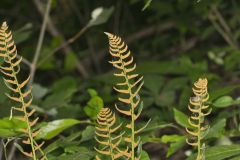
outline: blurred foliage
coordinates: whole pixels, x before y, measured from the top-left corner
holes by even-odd
[[[212,115],[207,119],[211,127],[206,138],[206,159],[239,159],[239,154],[240,130],[239,90],[240,60],[239,40],[240,36],[240,16],[239,11],[240,3],[236,0],[214,0],[210,1],[204,0],[170,0],[166,1],[160,0],[118,0],[114,1],[90,0],[53,0],[50,17],[46,32],[33,87],[34,101],[32,107],[38,110],[42,122],[37,126],[43,130],[39,138],[47,139],[45,150],[48,154],[50,160],[87,160],[92,159],[95,152],[93,148],[95,144],[94,137],[94,125],[97,113],[105,105],[112,108],[117,96],[111,86],[117,81],[112,74],[112,68],[108,62],[110,58],[107,51],[108,45],[107,37],[102,33],[106,31],[121,35],[128,44],[133,53],[138,65],[138,72],[144,76],[145,85],[141,93],[144,104],[144,108],[141,125],[145,120],[152,119],[151,123],[142,136],[144,142],[143,147],[145,151],[143,156],[158,159],[194,159],[195,150],[185,143],[187,119],[188,112],[187,107],[191,91],[192,83],[200,77],[207,77],[209,81],[210,104],[213,109]],[[1,0],[0,15],[1,21],[7,21],[13,33],[18,49],[18,53],[31,62],[34,56],[44,13],[38,8],[45,7],[46,0],[19,1],[9,0]],[[3,93],[7,91],[0,79],[0,102],[1,106],[0,135],[4,142],[8,136],[20,136],[17,130],[22,124],[4,118],[9,116],[11,104]],[[84,32],[79,37],[66,47],[54,52],[56,48],[75,35],[80,31]],[[25,74],[23,78],[29,73],[29,66],[23,64],[22,69]],[[79,68],[79,63],[84,67],[83,70],[88,74],[84,76]],[[15,157],[20,160],[21,155],[16,150]],[[14,145],[10,142],[7,149]]]

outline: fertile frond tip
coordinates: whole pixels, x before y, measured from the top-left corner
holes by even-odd
[[[2,24],[2,27],[7,27],[7,22],[5,20]]]
[[[198,87],[202,88],[206,88],[208,84],[208,80],[205,78],[199,78],[197,82],[195,82],[195,86]]]
[[[105,34],[109,37],[113,37],[113,34],[112,34],[108,32],[104,32],[104,34]]]

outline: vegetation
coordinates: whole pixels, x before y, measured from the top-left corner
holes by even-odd
[[[235,0],[225,1],[221,0],[205,1],[172,0],[168,1],[146,0],[113,1],[85,0],[80,1],[72,0],[37,0],[17,2],[10,0],[2,0],[0,10],[1,23],[0,32],[0,69],[1,73],[0,86],[0,102],[1,106],[0,119],[0,160],[21,160],[25,159],[42,160],[101,160],[105,159],[158,160],[163,159],[184,160],[240,160],[240,129],[239,71],[239,2]],[[113,71],[107,61],[113,66]]]

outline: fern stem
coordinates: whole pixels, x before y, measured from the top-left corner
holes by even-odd
[[[198,132],[198,144],[197,148],[198,146],[198,151],[197,160],[202,160],[201,145],[201,122],[203,117],[202,116],[202,107],[203,103],[202,100],[203,96],[201,96],[200,99],[199,113],[199,117],[198,130],[199,134]]]
[[[135,158],[135,149],[134,151],[135,145],[134,147],[135,139],[135,124],[134,115],[134,111],[133,104],[134,106],[133,97],[132,90],[129,80],[127,76],[127,74],[124,64],[124,62],[121,55],[120,54],[121,67],[122,65],[125,81],[126,79],[127,86],[129,90],[130,99],[131,109],[131,160],[134,160]]]
[[[107,129],[109,140],[109,144],[110,150],[111,160],[114,160],[113,148],[112,144],[113,146],[112,142],[110,130],[109,124],[107,125]]]
[[[33,142],[32,131],[30,125],[29,119],[28,119],[26,107],[23,107],[24,117],[26,119],[28,134],[28,136],[30,140],[33,157],[33,160],[37,160],[36,154],[35,152],[35,148]],[[24,106],[25,106],[25,102],[24,100],[22,91],[19,85],[19,83],[17,77],[16,72],[13,65],[11,64],[13,63],[10,63],[10,67],[12,72],[13,78],[16,83],[17,88],[21,101],[21,105]],[[7,47],[6,41],[6,37],[5,40],[5,45],[4,43],[7,52],[7,56],[8,60],[12,61],[11,60],[11,58],[8,53],[9,53],[9,51]]]

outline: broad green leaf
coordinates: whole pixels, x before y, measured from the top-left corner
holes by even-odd
[[[53,87],[52,88],[52,94],[48,96],[47,96],[42,105],[44,107],[49,109],[53,107],[60,107],[64,105],[71,100],[71,98],[73,95],[77,90],[77,84],[76,80],[72,77],[66,77],[54,83]]]
[[[230,93],[234,90],[240,87],[240,85],[231,85],[233,86],[229,86],[214,90],[209,93],[209,95],[211,95],[209,99],[209,101],[217,100],[215,99],[220,97],[221,96],[222,96],[226,95]]]
[[[90,88],[90,89],[87,90],[87,91],[91,97],[98,96],[98,94],[96,90]]]
[[[185,145],[186,136],[185,138],[185,136],[177,135],[164,135],[163,137],[162,135],[161,141],[164,143],[170,143],[167,153],[167,157],[168,157],[174,153],[179,149]]]
[[[13,33],[15,43],[18,44],[25,41],[29,38],[32,33],[33,25],[31,23],[27,23],[19,29],[14,32]]]
[[[106,22],[107,22],[107,21],[110,17],[112,14],[114,10],[114,7],[107,8],[99,7],[93,10],[91,15],[91,19],[88,24],[87,27],[90,27],[102,24]]]
[[[74,125],[81,123],[80,121],[73,119],[60,119],[62,120],[57,120],[50,122],[46,123],[45,125],[41,126],[40,131],[40,132],[37,137],[37,139],[45,139],[47,140],[52,138],[56,136],[63,131]]]
[[[217,122],[217,123],[212,126],[210,126],[209,132],[207,134],[205,138],[205,139],[212,138],[219,138],[224,134],[225,130],[226,123],[226,119],[222,119]]]
[[[87,106],[84,107],[84,112],[91,118],[96,118],[97,115],[104,106],[104,104],[102,98],[98,96],[96,91],[92,89],[89,89],[88,91],[89,95],[90,93],[91,99],[88,101]]]
[[[213,104],[215,107],[222,108],[227,107],[233,104],[234,100],[233,101],[232,97],[228,96],[223,96],[219,98],[213,102]]]
[[[55,157],[57,158],[53,160],[91,160],[93,157],[94,153],[92,151],[85,149],[87,150],[82,151],[84,150],[81,150],[78,152],[71,154],[64,154],[58,157]]]
[[[77,60],[78,58],[75,53],[71,52],[73,53],[68,53],[66,56],[64,64],[64,68],[68,71],[69,71],[75,68],[76,66]]]
[[[93,139],[93,138],[95,134],[95,127],[91,126],[87,126],[86,128],[82,133],[82,137],[81,142],[87,141],[91,139]]]
[[[81,136],[82,134],[82,132],[77,132],[75,133],[74,133],[67,137],[61,138],[63,139],[58,139],[47,146],[44,150],[45,153],[49,153],[65,145],[65,144],[69,144],[70,143]]]
[[[1,138],[14,137],[19,135],[23,133],[19,130],[27,127],[26,123],[15,118],[12,118],[11,120],[8,118],[2,118],[4,119],[0,119],[0,136]]]
[[[48,90],[49,89],[45,88],[39,84],[33,84],[32,94],[33,94],[34,99],[40,99],[46,95],[48,91]]]
[[[178,135],[163,135],[161,139],[163,143],[167,143],[176,142],[180,140],[184,137],[185,138],[184,136]]]
[[[174,108],[174,117],[176,122],[183,127],[192,128],[192,126],[190,126],[188,122],[188,118],[187,115],[186,115],[182,112]]]
[[[141,160],[150,160],[150,158],[147,152],[146,151],[142,151],[141,154]]]
[[[208,160],[225,160],[231,157],[232,158],[237,157],[235,156],[239,156],[240,150],[240,145],[223,145],[221,146],[207,147],[205,151],[205,159]],[[187,160],[195,160],[196,154],[194,154],[194,155],[188,158]]]

